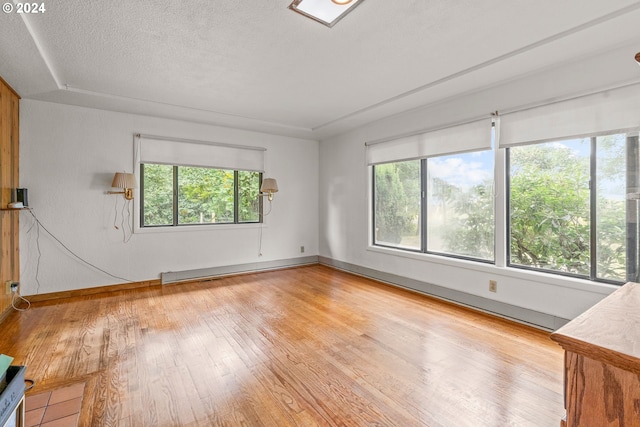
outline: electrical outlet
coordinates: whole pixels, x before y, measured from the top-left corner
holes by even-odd
[[[14,281],[9,280],[5,282],[6,286],[5,290],[5,294],[11,294],[11,286],[13,282]]]
[[[497,281],[493,280],[489,280],[489,291],[494,293],[497,292]]]
[[[19,289],[19,282],[12,282],[10,286],[11,293],[18,293]]]
[[[305,248],[304,246],[300,246],[300,253],[304,253],[305,252]]]

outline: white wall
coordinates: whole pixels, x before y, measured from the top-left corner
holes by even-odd
[[[157,279],[162,271],[175,271],[286,259],[318,254],[318,142],[220,127],[29,100],[21,100],[20,184],[29,190],[29,204],[36,216],[46,228],[79,256],[112,274],[133,281]],[[266,148],[266,175],[277,178],[280,191],[276,194],[270,215],[266,218],[263,230],[263,257],[258,256],[260,225],[235,225],[135,234],[124,244],[122,231],[114,228],[114,209],[117,204],[119,227],[124,197],[107,194],[115,171],[133,172],[133,133],[140,133],[262,147]],[[41,229],[39,239],[29,212],[21,212],[21,292],[26,295],[84,288],[123,282],[79,262]],[[306,247],[304,254],[299,253],[302,245]]]
[[[640,70],[634,62],[632,48],[626,47],[618,52],[608,52],[599,57],[588,58],[579,63],[565,64],[555,69],[544,70],[521,79],[424,108],[378,121],[320,142],[320,255],[335,260],[418,280],[566,319],[573,318],[614,290],[614,286],[600,284],[569,278],[428,255],[410,255],[405,252],[372,248],[369,243],[371,191],[369,180],[370,171],[365,164],[365,142],[396,136],[480,117],[490,117],[490,112],[520,109],[524,106],[541,104],[570,96],[640,80]],[[488,292],[488,279],[498,280],[498,293]]]

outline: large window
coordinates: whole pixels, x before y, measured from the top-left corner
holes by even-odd
[[[507,265],[615,283],[638,279],[637,266],[640,262],[636,224],[640,223],[639,200],[627,200],[626,194],[640,191],[638,137],[633,134],[614,134],[595,137],[517,146],[507,149],[506,173],[507,177]],[[374,212],[373,219],[375,245],[491,262],[495,257],[495,232],[494,151],[478,151],[373,165]]]
[[[374,165],[374,243],[378,245],[487,261],[494,260],[494,203],[493,180],[494,162],[492,150],[432,157],[425,159]]]
[[[640,146],[638,137],[640,100],[640,84],[634,84],[502,114],[492,113],[493,133],[483,120],[366,143],[366,161],[373,171],[373,245],[492,263],[501,268],[511,267],[615,284],[640,281]]]
[[[223,224],[260,222],[262,202],[259,192],[262,176],[261,172],[230,170],[202,167],[178,166],[160,164],[144,163],[140,165],[142,194],[141,209],[141,227],[190,225],[197,224]]]
[[[625,197],[629,179],[634,181],[637,171],[637,157],[627,155],[637,151],[637,137],[617,134],[604,136],[520,146],[508,149],[509,189],[508,201],[509,213],[509,265],[544,270],[598,280],[621,282],[627,280],[627,261],[630,251],[635,254],[635,243],[628,248],[628,241],[637,241],[627,225],[630,216],[635,224],[636,202],[627,202]]]
[[[262,198],[259,193],[264,167],[265,148],[259,147],[149,135],[137,134],[135,141],[136,162],[139,166],[141,193],[139,208],[140,227],[162,227],[191,226],[201,224],[228,224],[262,222]]]

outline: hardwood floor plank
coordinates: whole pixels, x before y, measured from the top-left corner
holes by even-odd
[[[149,287],[35,303],[30,311],[10,314],[1,325],[0,351],[15,357],[16,363],[28,365],[27,376],[38,381],[31,393],[38,393],[64,383],[87,382],[79,425],[86,426],[382,426],[476,427],[481,426],[556,426],[563,412],[562,391],[563,355],[561,348],[551,341],[548,333],[318,265],[161,287]]]

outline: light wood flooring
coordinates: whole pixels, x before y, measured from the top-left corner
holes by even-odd
[[[79,426],[392,426],[471,427],[494,426],[557,426],[564,412],[562,389],[563,353],[547,333],[319,265],[299,268],[237,276],[202,282],[147,288],[37,303],[27,312],[10,314],[0,326],[0,351],[16,358],[14,363],[28,366],[26,376],[36,381],[32,394],[84,381],[86,385]]]

